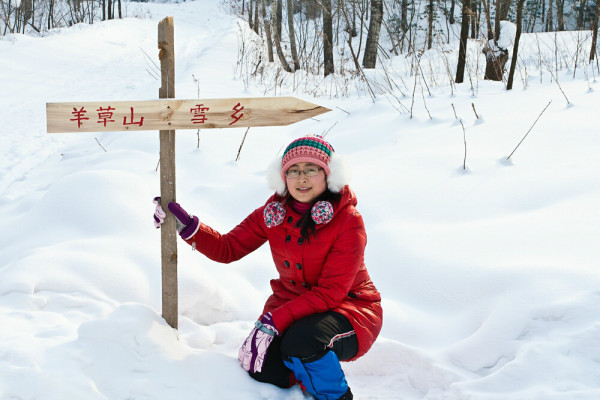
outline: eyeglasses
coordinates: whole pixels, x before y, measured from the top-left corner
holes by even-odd
[[[294,169],[290,169],[284,174],[288,177],[286,178],[294,179],[298,178],[302,174],[303,174],[307,177],[313,177],[317,175],[322,169],[323,168],[309,168],[304,170]]]

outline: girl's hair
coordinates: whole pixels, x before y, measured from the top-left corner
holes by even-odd
[[[301,229],[300,228],[301,237],[305,240],[310,241],[309,236],[311,232],[316,237],[316,225],[314,221],[311,216],[311,209],[310,209],[302,215],[300,219]],[[315,199],[314,203],[321,201],[327,201],[333,204],[337,204],[342,197],[342,193],[334,193],[327,188],[322,194]]]

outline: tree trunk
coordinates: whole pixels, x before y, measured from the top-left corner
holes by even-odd
[[[432,48],[433,26],[434,14],[434,0],[429,0],[428,9],[428,23],[427,44],[427,48],[430,49]]]
[[[477,0],[472,0],[471,3],[471,14],[470,12],[471,20],[471,33],[470,37],[474,39],[476,39],[478,30],[477,23],[477,4],[478,4]]]
[[[352,57],[353,61],[355,65],[356,71],[360,71],[361,67],[356,54],[353,47],[352,40],[353,35],[352,34],[352,28],[350,28],[351,24],[350,19],[348,16],[346,9],[344,7],[340,7],[340,10],[345,19],[347,26],[349,27],[347,31],[348,33],[348,41],[347,41]],[[355,10],[353,6],[353,17],[351,18],[355,18]]]
[[[270,22],[267,16],[266,5],[265,0],[261,0],[262,12],[263,21],[264,25],[264,30],[266,35],[268,54],[268,62],[274,62],[273,49],[273,44],[272,40]]]
[[[252,30],[256,31],[254,27],[254,22],[253,9],[254,9],[253,5],[253,1],[259,1],[257,0],[250,0],[248,4],[248,20],[249,26]]]
[[[276,3],[276,10],[275,8],[276,13],[276,17],[275,21],[276,21],[275,25],[276,29],[276,33],[281,40],[282,34],[282,2],[281,0],[277,0]]]
[[[595,58],[596,52],[596,48],[598,32],[598,28],[600,12],[600,1],[596,1],[596,7],[593,24],[593,28],[592,41],[590,53],[590,62],[592,62]]]
[[[579,10],[577,18],[577,25],[578,29],[583,29],[584,27],[584,12],[586,5],[587,1],[585,0],[581,0],[579,1],[580,5]]]
[[[377,53],[381,26],[383,18],[383,0],[371,0],[371,15],[368,33],[363,60],[363,68],[375,68],[377,59]]]
[[[508,59],[508,50],[500,48],[493,42],[488,41],[488,42],[484,47],[482,51],[486,56],[486,66],[484,78],[485,80],[501,81],[505,70],[505,65]]]
[[[118,0],[118,7],[119,19],[122,19],[122,1],[120,0]]]
[[[497,44],[500,34],[500,12],[499,12],[502,0],[495,0],[495,10],[494,31],[494,40]]]
[[[402,0],[401,7],[401,27],[403,32],[406,32],[408,29],[408,21],[407,17],[408,9],[408,0]]]
[[[21,12],[21,16],[23,23],[23,33],[25,33],[25,28],[27,21],[28,21],[32,18],[33,12],[33,1],[31,0],[22,0],[21,5],[20,3]]]
[[[259,0],[255,0],[254,13],[255,20],[254,21],[254,29],[257,34],[260,35],[260,31],[259,14]]]
[[[522,26],[522,15],[523,5],[525,0],[518,0],[517,10],[516,33],[510,69],[507,86],[507,91],[512,89],[514,74],[517,62],[518,54],[518,47],[521,34]]]
[[[500,16],[501,20],[507,20],[509,11],[510,9],[511,0],[501,0],[500,3],[501,3]]]
[[[451,4],[449,20],[450,24],[454,24],[455,23],[455,19],[454,15],[455,11],[455,0],[451,0]]]
[[[494,39],[494,32],[492,26],[490,14],[490,0],[483,0],[483,7],[485,15],[487,27],[487,37],[488,41]]]
[[[553,0],[549,0],[548,7],[548,9],[546,21],[546,27],[545,31],[547,32],[551,32],[553,29],[553,19],[552,15],[553,7]]]
[[[459,53],[458,57],[456,77],[455,82],[458,83],[462,83],[464,80],[464,73],[466,61],[466,52],[469,27],[470,0],[462,0],[462,19],[460,37]]]
[[[278,57],[282,66],[286,72],[293,72],[291,68],[286,61],[285,56],[282,50],[281,43],[281,31],[276,28],[278,24],[277,18],[276,7],[276,3],[273,1],[271,4],[273,27],[274,38],[273,39],[277,54]]]
[[[564,0],[556,0],[557,10],[557,30],[559,31],[563,31],[565,30],[564,21]]]
[[[54,24],[53,22],[54,6],[54,0],[49,0],[49,4],[48,23],[48,30],[52,29]]]
[[[300,65],[297,53],[296,43],[295,36],[294,22],[293,1],[291,0],[287,0],[287,11],[289,35],[292,58],[294,66],[294,71],[298,70],[300,69]]]
[[[333,46],[332,44],[333,34],[332,11],[331,0],[323,0],[323,20],[324,62],[324,76],[326,77],[334,72]]]

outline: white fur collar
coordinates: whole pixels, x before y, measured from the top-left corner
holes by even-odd
[[[328,187],[330,191],[337,193],[350,182],[350,176],[348,167],[343,157],[333,152],[329,165],[330,173],[327,179]],[[268,183],[270,188],[276,191],[278,195],[283,196],[286,192],[286,184],[282,176],[281,169],[281,157],[277,157],[268,167],[266,173]]]

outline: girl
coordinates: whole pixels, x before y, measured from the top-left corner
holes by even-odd
[[[366,235],[362,217],[356,209],[357,198],[347,184],[345,170],[330,144],[318,136],[306,136],[293,141],[275,161],[268,173],[269,182],[276,193],[231,231],[223,235],[191,216],[177,203],[169,203],[168,208],[177,219],[179,235],[191,246],[213,260],[224,263],[238,260],[268,241],[279,278],[271,281],[272,293],[254,327],[240,349],[238,358],[243,368],[256,380],[287,388],[297,383],[318,400],[352,400],[353,396],[340,365],[340,361],[352,361],[365,354],[378,336],[382,325],[381,299],[367,272],[364,262]],[[164,220],[164,214],[156,198],[157,208],[154,219],[158,228]]]

